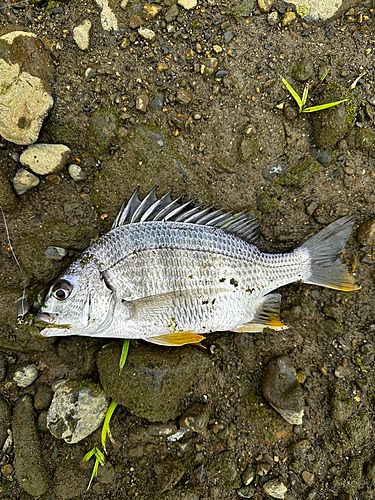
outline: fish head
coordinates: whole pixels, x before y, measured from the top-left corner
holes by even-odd
[[[111,325],[113,317],[113,311],[115,303],[113,291],[108,288],[99,271],[94,265],[82,267],[73,264],[67,272],[55,281],[50,288],[39,312],[36,316],[36,325],[45,328],[39,333],[43,337],[66,336],[75,335],[96,336]]]

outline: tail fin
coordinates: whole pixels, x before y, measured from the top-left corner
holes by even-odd
[[[347,216],[337,220],[325,228],[305,242],[301,247],[308,249],[311,260],[311,275],[305,283],[315,284],[334,289],[346,291],[358,290],[360,288],[355,285],[353,277],[349,273],[347,267],[339,258],[344,249],[351,234],[354,221],[352,216]]]

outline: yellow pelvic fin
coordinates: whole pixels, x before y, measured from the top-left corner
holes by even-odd
[[[155,344],[169,346],[181,346],[187,344],[193,344],[198,343],[204,339],[205,337],[195,333],[191,331],[187,331],[185,332],[179,332],[162,335],[153,337],[149,337],[145,339],[150,342]]]

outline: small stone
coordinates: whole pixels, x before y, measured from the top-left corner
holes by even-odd
[[[161,92],[160,92],[156,94],[156,95],[151,101],[149,106],[151,110],[157,111],[161,111],[163,109],[164,103],[164,94]]]
[[[268,13],[271,9],[275,2],[275,0],[258,0],[258,6],[259,10],[263,13]]]
[[[130,16],[129,21],[129,26],[131,29],[135,29],[140,27],[143,23],[142,19],[138,16],[138,15],[134,14]]]
[[[224,42],[227,44],[232,41],[233,37],[233,32],[230,30],[226,31],[225,30],[224,37]]]
[[[296,18],[296,14],[293,12],[285,12],[285,13],[282,18],[281,25],[282,23],[282,27],[288,27],[293,24]]]
[[[283,113],[285,117],[289,120],[294,120],[298,115],[298,110],[295,106],[289,105],[285,105],[283,109]]]
[[[120,48],[123,49],[125,49],[129,47],[130,46],[130,42],[128,38],[124,37],[121,42],[120,44]]]
[[[159,62],[157,66],[157,71],[160,73],[166,71],[168,68],[168,64],[164,62]]]
[[[209,414],[208,407],[202,404],[194,404],[187,409],[184,413],[180,419],[179,424],[181,428],[186,428],[193,432],[200,433],[205,433],[207,426],[209,418]]]
[[[139,27],[138,32],[140,36],[146,40],[152,42],[154,39],[155,41],[155,33],[154,31],[147,28]]]
[[[282,481],[277,478],[276,478],[267,482],[263,485],[263,489],[265,493],[273,498],[282,499],[284,499],[287,491],[287,488]]]
[[[63,259],[67,254],[67,250],[61,247],[55,246],[49,246],[44,252],[44,253],[49,260],[55,261],[59,261]]]
[[[301,82],[305,82],[311,78],[313,78],[312,77],[314,73],[314,68],[312,62],[309,60],[305,61],[304,61],[297,65],[292,68],[292,73],[291,71],[292,76],[296,81]]]
[[[52,390],[48,385],[44,384],[43,384],[38,387],[38,388],[36,393],[34,397],[34,405],[35,409],[39,411],[42,410],[46,409],[50,404],[52,400],[53,395],[53,391]]]
[[[371,246],[375,245],[375,218],[372,218],[364,223],[358,228],[357,235],[357,239],[360,244],[364,246]]]
[[[193,98],[193,93],[188,90],[182,89],[178,89],[176,95],[176,100],[181,104],[186,105],[190,103]]]
[[[272,11],[267,17],[267,23],[271,26],[273,26],[277,24],[278,20],[278,12],[276,11]]]
[[[296,442],[292,444],[289,448],[295,459],[297,459],[304,458],[311,447],[311,443],[310,441],[306,439],[302,439],[302,440]]]
[[[161,12],[162,8],[162,6],[157,4],[145,4],[143,8],[143,10],[142,14],[145,20],[150,20],[154,18]]]
[[[126,10],[127,6],[129,2],[129,0],[121,0],[120,7],[122,10]]]
[[[172,22],[176,19],[179,14],[179,10],[176,3],[175,5],[175,3],[171,5],[167,10],[164,18],[167,23],[171,23]]]
[[[242,475],[242,477],[241,478],[244,485],[247,486],[253,481],[255,477],[255,473],[253,469],[250,467],[248,467]]]
[[[342,367],[344,366],[340,365],[335,368],[334,373],[335,376],[340,379],[345,378],[351,376],[352,372],[351,368],[348,366]]]
[[[82,168],[78,165],[74,164],[69,164],[68,169],[70,175],[75,182],[79,182],[87,180],[87,175]]]
[[[265,369],[263,378],[262,389],[263,394],[266,400],[279,412],[282,417],[290,423],[298,425],[302,424],[302,420],[304,412],[304,402],[302,389],[297,379],[296,372],[291,363],[289,356],[285,355],[280,355],[272,358],[268,363]]]
[[[178,5],[182,6],[184,9],[189,10],[190,10],[196,7],[197,5],[197,0],[178,0]]]
[[[242,2],[235,5],[232,9],[232,14],[237,17],[249,17],[252,13],[254,10],[255,4],[255,0],[243,0]]]
[[[222,52],[223,51],[222,47],[216,44],[214,45],[212,46],[214,47],[212,47],[215,53],[218,54]]]
[[[13,377],[14,382],[16,383],[18,387],[23,388],[27,387],[35,381],[39,374],[39,372],[35,364],[30,364],[16,371]]]
[[[18,195],[22,195],[23,194],[30,189],[37,186],[40,181],[38,177],[22,168],[17,171],[15,176],[13,180],[13,185],[15,190]]]
[[[201,74],[202,74],[204,78],[209,79],[215,72],[217,68],[218,64],[218,60],[215,58],[208,58],[204,60],[203,59],[201,66]]]
[[[60,144],[46,144],[40,143],[28,147],[20,156],[20,161],[22,165],[31,169],[35,173],[42,175],[46,175],[61,172],[65,166],[69,158],[71,151],[67,146]]]
[[[310,486],[313,484],[314,480],[314,474],[311,473],[307,471],[303,471],[301,476],[302,476],[303,481],[308,485]]]
[[[136,109],[144,113],[148,110],[147,109],[149,102],[149,98],[147,94],[141,94],[137,96],[136,101]]]
[[[171,422],[170,423],[150,424],[147,428],[147,432],[150,436],[165,437],[171,436],[177,432],[177,428],[176,425]]]
[[[256,489],[252,486],[245,486],[236,490],[239,497],[249,499],[254,497]]]
[[[73,38],[77,45],[82,51],[86,51],[90,48],[92,29],[92,24],[89,19],[85,19],[84,21],[73,29]]]
[[[268,180],[272,180],[276,175],[284,175],[285,173],[285,167],[284,163],[280,162],[278,162],[262,170],[262,175],[264,178]]]

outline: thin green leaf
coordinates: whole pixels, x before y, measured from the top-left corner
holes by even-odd
[[[297,102],[300,112],[301,112],[302,107],[303,107],[301,99],[297,93],[287,81],[280,75],[280,77],[283,83],[289,92],[295,100]]]
[[[348,99],[344,99],[342,100],[333,102],[325,104],[315,106],[306,108],[304,108],[302,112],[307,113],[314,112],[330,108],[335,106],[346,101]]]
[[[351,90],[353,90],[356,86],[358,82],[362,77],[366,75],[366,72],[364,72],[360,74],[353,82],[349,88]]]
[[[307,85],[304,88],[302,98],[302,107],[305,106],[307,100],[308,92],[309,89]]]
[[[96,455],[96,460],[102,465],[104,465],[105,461],[105,458],[103,454],[98,447],[97,449],[96,447],[96,452],[95,457]]]
[[[357,361],[361,370],[363,373],[367,373],[367,369],[366,371],[365,369],[360,358],[358,357],[357,356]]]
[[[107,453],[106,446],[106,440],[107,434],[113,443],[114,442],[109,428],[110,421],[114,411],[117,406],[116,402],[112,400],[107,410],[101,433],[101,443],[105,453]],[[103,455],[103,459],[104,461],[104,457]]]
[[[119,375],[121,375],[121,372],[125,364],[127,358],[129,347],[130,341],[129,339],[125,339],[123,343],[121,355],[119,365]]]
[[[96,447],[95,447],[87,453],[84,457],[82,461],[82,462],[86,462],[89,461],[92,456],[95,455],[96,449]]]
[[[327,75],[330,69],[331,68],[328,68],[321,77],[320,79],[322,83],[323,82]]]
[[[89,483],[87,487],[87,491],[89,490],[91,485],[94,478],[97,474],[99,463],[99,462],[96,458],[95,462],[91,476]]]

